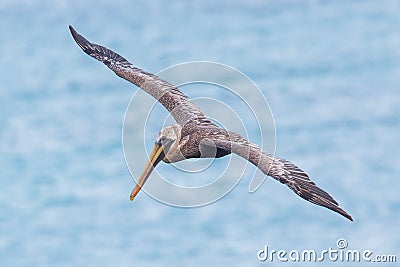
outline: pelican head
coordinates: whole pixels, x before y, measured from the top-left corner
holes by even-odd
[[[182,145],[181,138],[181,126],[177,124],[176,125],[168,126],[162,129],[158,135],[155,144],[151,153],[148,161],[137,183],[130,196],[130,200],[132,201],[146,181],[157,164],[162,161],[169,163],[177,162],[186,159],[182,154],[180,149]]]
[[[162,129],[159,133],[156,140],[156,144],[158,147],[162,147],[165,156],[162,159],[163,162],[170,163],[176,162],[186,159],[182,154],[180,149],[182,145],[181,134],[181,126],[177,124],[176,125],[168,126]]]

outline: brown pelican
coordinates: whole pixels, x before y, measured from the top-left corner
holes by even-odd
[[[291,162],[274,156],[264,151],[238,134],[226,130],[218,127],[204,115],[202,111],[184,94],[175,86],[155,75],[134,66],[123,57],[108,48],[90,42],[74,30],[72,26],[69,26],[73,38],[85,53],[102,62],[117,75],[141,88],[160,102],[173,116],[177,124],[163,128],[158,135],[153,149],[144,170],[130,196],[131,201],[136,196],[157,164],[161,161],[168,163],[176,162],[191,158],[221,157],[234,153],[246,159],[256,166],[265,174],[272,177],[287,186],[302,198],[312,203],[325,207],[342,215],[352,221],[352,219],[327,192],[316,186],[305,172]]]

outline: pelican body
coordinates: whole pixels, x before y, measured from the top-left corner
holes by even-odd
[[[169,163],[177,162],[191,158],[218,158],[234,153],[246,159],[259,168],[264,174],[272,177],[287,186],[302,198],[312,203],[329,209],[342,215],[352,221],[352,217],[340,207],[338,203],[326,192],[317,186],[304,171],[289,161],[276,157],[264,151],[238,134],[219,127],[206,117],[202,111],[184,94],[175,86],[155,75],[133,66],[128,60],[106,47],[92,43],[76,32],[73,27],[69,26],[73,38],[86,54],[102,62],[120,77],[134,84],[151,95],[163,105],[173,116],[177,124],[163,128],[158,135],[155,144],[148,161],[130,196],[131,201],[136,196],[158,163],[162,161]]]

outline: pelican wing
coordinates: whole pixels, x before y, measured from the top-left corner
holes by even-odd
[[[329,194],[320,188],[313,182],[312,182],[307,174],[297,166],[287,160],[275,157],[268,153],[263,151],[256,145],[251,143],[244,138],[237,134],[229,132],[228,135],[215,136],[212,140],[216,147],[236,154],[248,160],[257,167],[265,174],[272,177],[282,183],[286,185],[298,195],[302,198],[314,204],[325,207],[342,215],[352,221],[352,217],[342,209],[339,206],[338,202],[333,199]]]
[[[92,57],[102,62],[119,76],[139,87],[151,95],[163,105],[180,125],[184,125],[189,122],[193,122],[205,125],[214,125],[211,121],[207,119],[201,110],[184,94],[175,86],[155,75],[147,72],[139,68],[133,67],[131,63],[123,57],[108,48],[90,42],[81,35],[76,32],[72,26],[68,26],[72,35],[77,44],[81,47],[83,51]]]

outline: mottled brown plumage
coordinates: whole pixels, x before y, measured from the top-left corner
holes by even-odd
[[[326,192],[314,184],[306,173],[289,161],[281,159],[261,150],[258,146],[250,142],[238,134],[226,130],[218,127],[208,119],[200,109],[184,94],[175,86],[153,74],[147,72],[135,67],[123,57],[105,47],[90,42],[69,26],[72,36],[84,52],[102,62],[119,76],[131,82],[151,95],[161,103],[173,116],[177,124],[164,128],[159,134],[153,151],[143,173],[131,195],[131,200],[135,197],[155,166],[162,160],[167,163],[181,161],[189,158],[212,157],[220,157],[234,153],[248,160],[266,174],[286,185],[298,195],[309,202],[328,208],[351,220],[351,216],[339,207],[338,203]]]

